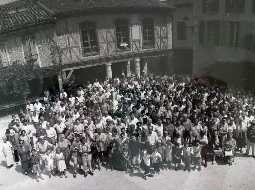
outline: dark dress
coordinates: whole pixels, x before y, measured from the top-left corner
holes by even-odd
[[[172,153],[173,163],[177,164],[181,163],[181,158],[182,148],[180,146],[174,145],[172,151]]]

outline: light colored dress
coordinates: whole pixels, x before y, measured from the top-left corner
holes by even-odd
[[[54,168],[54,153],[49,153],[51,154],[46,154],[45,158],[46,156],[46,168],[48,171],[52,171]]]
[[[14,164],[13,152],[12,145],[9,141],[5,141],[7,142],[3,143],[2,150],[6,163],[7,167],[9,167]]]
[[[64,156],[62,152],[60,153],[56,153],[55,156],[56,161],[57,165],[57,170],[58,168],[59,172],[64,172],[66,170],[66,166]]]

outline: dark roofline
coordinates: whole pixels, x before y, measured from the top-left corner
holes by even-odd
[[[28,28],[31,29],[36,27],[40,27],[44,25],[53,24],[55,24],[55,21],[51,20],[46,20],[39,22],[35,24],[26,24],[25,28],[24,26],[15,27],[17,28],[7,30],[0,32],[0,35],[11,35],[18,31],[18,32],[23,31]]]
[[[123,7],[115,8],[117,7],[112,7],[104,8],[106,7],[101,8],[97,7],[99,8],[94,8],[83,10],[76,10],[68,11],[57,13],[54,16],[57,18],[62,18],[72,16],[89,15],[95,15],[95,14],[99,15],[110,14],[129,13],[141,13],[142,10],[142,13],[156,13],[172,15],[174,8],[162,7],[128,7],[130,8]]]
[[[133,13],[141,11],[159,11],[165,13],[171,13],[176,9],[173,5],[168,3],[169,2],[158,2],[158,4],[146,5],[147,4],[141,5],[137,5],[133,3],[129,5],[123,5],[119,4],[106,6],[102,5],[97,6],[97,5],[93,6],[89,6],[82,8],[81,7],[71,8],[70,9],[65,7],[63,8],[59,5],[58,5],[51,7],[51,5],[46,3],[48,2],[47,1],[37,0],[37,4],[38,4],[53,15],[53,16],[58,17],[76,16],[81,15],[90,14],[98,14],[115,13]],[[150,2],[152,0],[146,0]],[[51,0],[54,1],[56,0]]]

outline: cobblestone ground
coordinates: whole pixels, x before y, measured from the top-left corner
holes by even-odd
[[[160,175],[150,178],[146,181],[142,179],[140,174],[135,174],[131,175],[124,172],[101,170],[103,171],[98,172],[93,176],[89,176],[86,178],[79,176],[75,179],[69,174],[67,179],[63,178],[54,177],[50,179],[46,176],[44,176],[44,180],[37,182],[29,176],[24,176],[21,172],[21,167],[18,165],[11,169],[6,169],[2,158],[2,152],[0,151],[0,190],[36,190],[34,189],[43,190],[87,190],[141,190],[208,190],[255,190],[255,159],[242,157],[236,158],[236,162],[233,166],[219,165],[209,165],[207,169],[203,169],[201,172],[195,171],[190,172],[190,173],[182,171],[162,171]],[[8,117],[0,118],[0,134],[2,137],[4,129],[5,129],[10,118]],[[0,141],[0,150],[2,150],[1,146],[2,138]]]

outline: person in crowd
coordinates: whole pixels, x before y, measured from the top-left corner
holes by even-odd
[[[144,177],[145,181],[150,174],[151,176],[151,169],[150,171],[151,163],[151,157],[148,153],[146,149],[143,150],[142,163],[143,165],[142,166],[144,169],[143,179]]]
[[[227,136],[223,143],[223,147],[225,158],[227,159],[227,163],[230,165],[232,165],[234,161],[234,157],[236,145],[236,141],[233,137],[233,132],[231,131],[229,132],[228,132]]]
[[[201,164],[202,160],[201,155],[201,145],[200,145],[198,140],[196,141],[195,141],[193,146],[192,149],[192,159],[194,163],[194,169],[197,169],[199,172],[201,169]]]
[[[88,174],[93,175],[92,164],[92,160],[91,147],[91,143],[89,141],[87,136],[84,136],[81,141],[81,151],[80,149],[81,157],[82,165],[84,173],[84,177],[87,177]]]
[[[43,179],[42,178],[42,174],[41,176],[42,172],[40,166],[40,156],[36,149],[32,149],[31,160],[32,169],[32,173],[35,177],[37,182],[39,182],[39,178]]]
[[[14,163],[13,151],[13,147],[10,141],[5,137],[3,139],[2,152],[5,159],[6,167],[9,168],[13,167],[13,166],[15,162]]]
[[[55,154],[53,149],[51,148],[49,148],[46,153],[46,159],[45,157],[46,163],[46,171],[49,177],[50,179],[51,177],[51,176],[55,174],[55,165],[54,167],[55,159]]]
[[[79,152],[81,145],[80,139],[80,135],[78,134],[76,134],[72,143],[70,147],[70,151],[71,157],[73,164],[73,177],[75,178],[77,176],[77,172],[79,165]]]
[[[38,141],[36,145],[36,149],[38,152],[41,158],[40,161],[40,167],[44,169],[46,164],[46,160],[47,158],[46,154],[49,148],[53,147],[53,145],[48,142],[44,136],[40,136],[38,139]]]
[[[24,140],[19,140],[18,151],[18,155],[19,153],[22,169],[24,174],[27,175],[30,173],[31,169],[31,156],[30,158],[31,150],[31,146],[25,143]]]
[[[59,147],[56,148],[55,158],[57,167],[57,171],[58,171],[61,178],[62,178],[64,175],[66,179],[67,178],[66,171],[66,167],[64,155],[61,151]]]
[[[162,157],[158,150],[159,147],[157,147],[155,146],[151,155],[151,162],[155,173],[158,174],[159,174],[160,170],[160,167],[162,163]]]
[[[58,144],[57,142],[57,147],[60,148],[61,152],[64,154],[65,160],[65,161],[67,168],[69,168],[70,160],[71,159],[70,156],[70,146],[71,144],[69,140],[65,138],[65,135],[64,134],[60,134],[59,137]]]
[[[180,143],[176,141],[175,143],[174,141],[174,145],[172,151],[173,162],[175,170],[179,169],[181,167],[182,155],[182,147]]]
[[[184,171],[188,170],[189,172],[191,169],[191,163],[192,155],[191,157],[192,153],[192,149],[187,142],[186,144],[185,142],[183,149],[183,157],[184,167]]]
[[[12,144],[14,157],[14,160],[17,164],[20,161],[19,152],[18,153],[19,143],[19,134],[17,133],[13,130],[8,128],[6,131],[6,136],[8,140],[9,138],[10,143]]]
[[[255,120],[252,120],[250,123],[248,128],[247,129],[247,133],[246,131],[247,135],[246,135],[247,137],[247,146],[246,153],[248,156],[251,148],[252,152],[252,155],[255,159]]]

